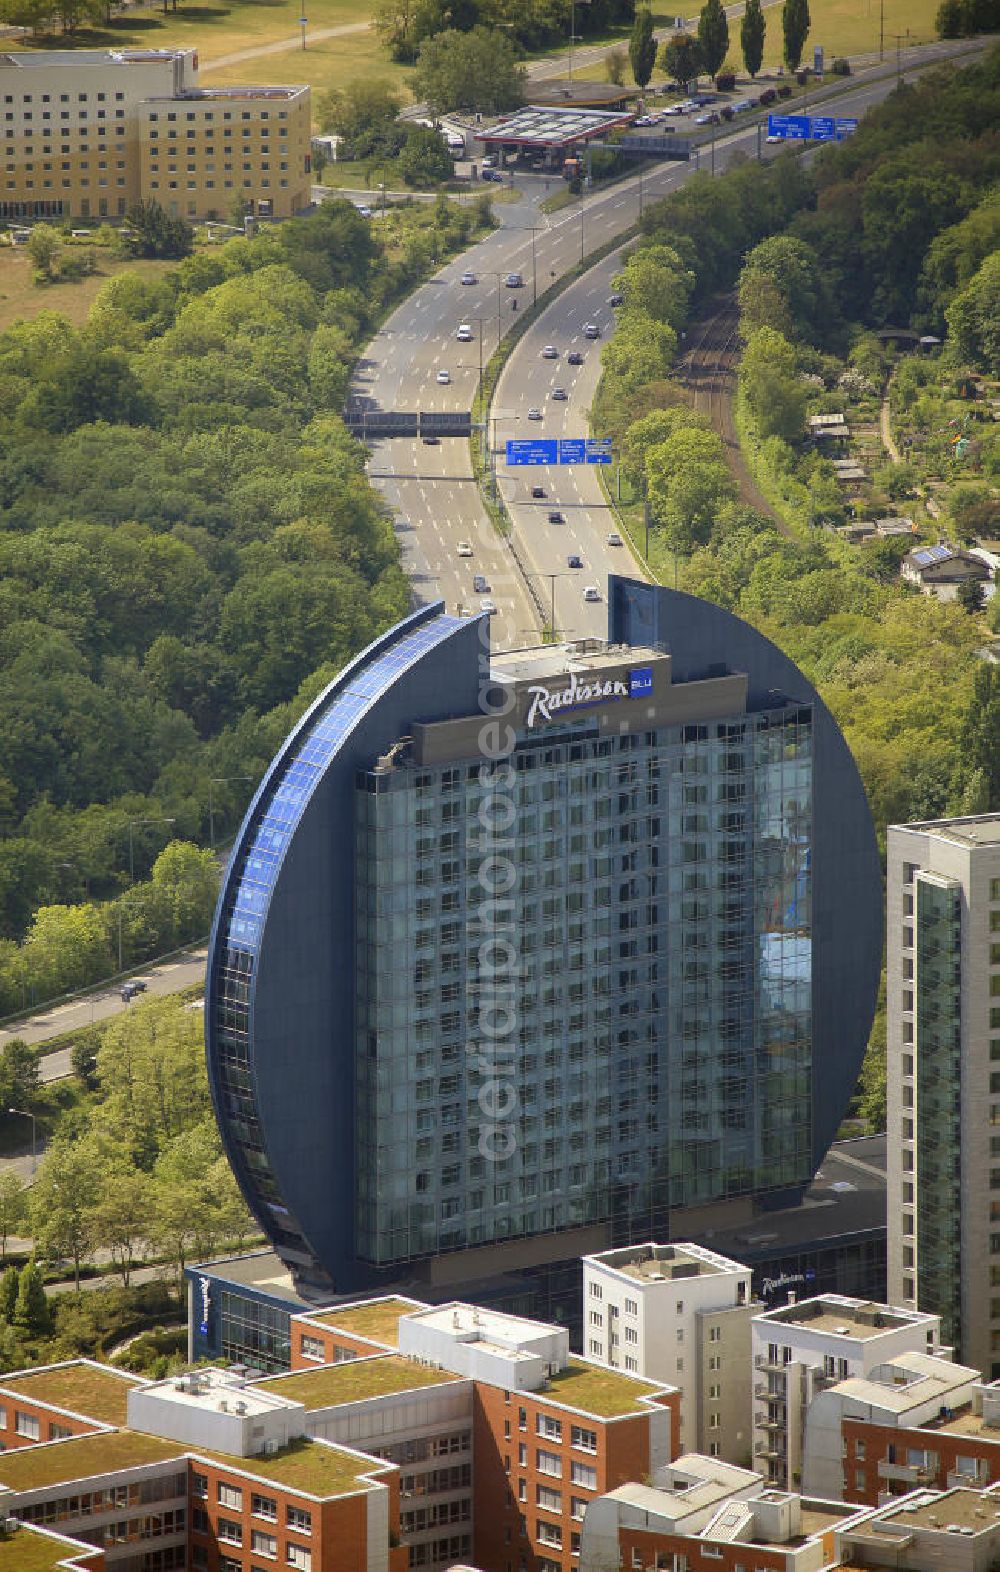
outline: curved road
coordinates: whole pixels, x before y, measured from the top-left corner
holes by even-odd
[[[497,607],[492,642],[501,650],[530,642],[549,618],[553,573],[568,576],[555,579],[556,623],[562,633],[577,635],[606,632],[606,608],[583,601],[583,587],[595,583],[603,596],[607,571],[633,565],[628,549],[608,546],[609,516],[597,475],[585,466],[548,470],[498,468],[500,489],[510,508],[518,554],[533,577],[524,578],[509,544],[499,536],[481,503],[465,439],[445,439],[432,448],[413,438],[374,443],[369,471],[396,517],[405,563],[418,602],[443,596],[449,610],[478,610],[482,596],[473,590],[472,573],[483,573]],[[638,219],[640,206],[684,184],[697,165],[664,163],[593,195],[549,218],[537,211],[546,181],[518,172],[521,200],[499,209],[501,227],[443,268],[399,307],[367,349],[351,389],[355,397],[381,409],[470,409],[479,371],[515,319],[514,307],[531,303],[534,282],[540,292],[593,252],[628,232]],[[488,437],[500,449],[508,436],[586,435],[589,404],[599,371],[599,344],[581,337],[583,322],[596,320],[604,335],[614,327],[606,300],[617,261],[608,259],[564,290],[514,347],[494,399]],[[811,107],[834,98],[838,113],[860,115],[892,91],[896,76],[877,64],[857,73],[845,89],[839,84],[815,92]],[[734,156],[756,151],[756,124],[716,135],[714,161],[720,173]],[[948,43],[911,49],[906,70],[967,51]],[[516,271],[524,275],[524,288],[507,290],[503,276]],[[583,367],[570,368],[565,357],[575,347],[586,355]],[[473,328],[473,343],[459,343],[455,333],[462,322]],[[544,485],[547,495],[540,504],[529,496],[532,483]],[[566,525],[548,525],[549,509],[565,512]],[[546,342],[560,350],[555,362],[540,357]],[[569,569],[567,559],[574,551],[584,559],[584,569]],[[554,385],[567,388],[566,404],[550,399]],[[457,556],[460,540],[474,547],[472,559]],[[532,405],[542,410],[542,421],[527,421]],[[476,275],[476,285],[460,284],[466,269]],[[447,386],[435,381],[442,369],[451,377]]]

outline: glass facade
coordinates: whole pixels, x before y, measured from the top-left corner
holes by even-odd
[[[918,874],[915,883],[916,931],[915,937],[916,965],[914,1009],[916,1129],[916,1236],[920,1308],[931,1308],[942,1316],[942,1341],[961,1346],[961,1138],[960,1115],[961,1057],[961,888],[954,882]]]
[[[729,719],[608,737],[585,715],[520,734],[512,761],[512,823],[491,835],[482,828],[493,786],[476,760],[418,767],[402,752],[392,766],[359,775],[355,796],[355,1097],[358,1126],[366,1132],[355,1158],[356,1245],[359,1257],[380,1267],[422,1256],[598,1222],[611,1224],[616,1242],[666,1236],[671,1209],[802,1185],[812,1174],[812,709],[785,702]],[[484,1030],[497,992],[497,952],[484,953],[486,868],[502,849],[512,868],[511,888],[496,900],[493,932],[502,935],[517,1008],[505,1044],[484,1048]],[[491,1117],[513,1133],[500,1156],[489,1135]]]
[[[246,1366],[251,1370],[272,1373],[287,1371],[290,1367],[290,1324],[291,1312],[237,1291],[222,1289],[220,1295],[219,1350],[223,1359]]]

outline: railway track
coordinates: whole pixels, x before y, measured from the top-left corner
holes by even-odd
[[[735,297],[726,296],[694,326],[695,340],[689,346],[678,368],[678,380],[690,395],[693,408],[705,414],[723,441],[726,461],[737,484],[741,501],[771,519],[777,531],[791,539],[793,533],[756,486],[743,457],[735,425],[734,406],[739,348],[739,313]]]

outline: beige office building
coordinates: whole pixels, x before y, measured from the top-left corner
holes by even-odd
[[[945,1340],[956,1345],[958,1357],[990,1378],[1000,1376],[1000,813],[889,828],[887,891],[888,1195],[889,1213],[888,1294],[894,1304],[940,1313]]]
[[[262,218],[284,218],[306,207],[310,199],[310,89],[306,86],[199,88],[197,51],[189,49],[15,51],[0,55],[0,81],[4,134],[0,221],[121,219],[138,200],[157,200],[169,214],[191,220],[230,218],[238,197],[245,213]]]

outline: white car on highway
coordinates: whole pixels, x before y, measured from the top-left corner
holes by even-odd
[[[462,323],[459,327],[456,334],[456,339],[460,342],[472,342],[474,337],[471,325]]]
[[[527,412],[527,419],[534,421],[540,421],[543,417],[541,409],[532,405]]]
[[[558,350],[553,344],[548,344],[543,347],[542,353],[542,358],[549,359],[554,359],[558,358]]]
[[[464,541],[460,541],[457,546],[457,555],[461,558],[471,558],[473,555],[473,549],[471,543]]]
[[[440,369],[436,374],[436,382],[441,385],[446,385],[450,384],[450,372],[446,369]]]
[[[498,608],[496,603],[491,597],[486,597],[480,601],[480,607],[481,611],[486,613],[490,616],[496,615]]]
[[[596,586],[592,585],[586,587],[583,592],[585,601],[590,602],[600,602],[601,598],[600,589]]]

